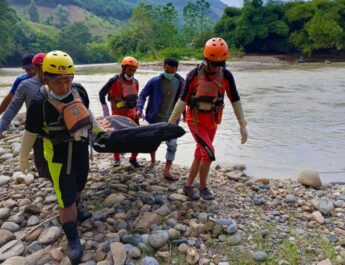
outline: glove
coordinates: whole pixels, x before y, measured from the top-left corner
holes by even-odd
[[[19,158],[19,169],[22,173],[27,174],[30,172],[30,165],[28,159],[29,158]]]
[[[105,117],[110,116],[108,106],[107,104],[102,104],[103,116]]]
[[[241,144],[243,144],[247,141],[248,135],[246,128],[247,122],[244,117],[244,114],[241,102],[239,101],[237,101],[232,103],[233,108],[238,121],[240,126],[241,142]]]
[[[20,170],[24,173],[26,173],[30,170],[29,159],[28,159],[30,151],[36,140],[37,136],[37,134],[29,132],[30,131],[25,130],[22,139],[19,154],[19,166]]]
[[[181,115],[184,111],[186,106],[186,103],[180,99],[176,102],[173,112],[172,110],[172,112],[168,122],[172,124],[176,124],[178,120],[179,120]]]

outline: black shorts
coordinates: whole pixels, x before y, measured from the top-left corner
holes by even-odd
[[[46,148],[44,142],[50,140],[41,140],[36,141],[34,148],[34,160],[37,171],[40,177],[48,178],[52,181],[58,202],[59,208],[66,208],[70,206],[75,202],[77,193],[82,191],[85,187],[89,169],[89,161],[88,144],[78,145],[77,150],[73,150],[70,174],[67,174],[67,153],[66,156],[66,161],[60,163],[51,161],[50,157],[53,157],[53,155],[50,156],[46,154],[53,151],[49,148]]]

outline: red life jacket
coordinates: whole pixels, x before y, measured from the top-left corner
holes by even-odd
[[[109,90],[109,95],[108,99],[111,101],[112,105],[115,109],[126,109],[124,108],[130,109],[135,108],[137,103],[138,95],[137,86],[138,88],[138,82],[134,77],[129,85],[126,81],[125,83],[123,79],[121,76],[117,75],[115,80]],[[117,82],[120,82],[121,92],[121,94],[119,94],[118,89],[119,83]]]
[[[217,74],[216,79],[212,81],[207,79],[205,75],[204,67],[200,67],[198,70],[198,83],[195,94],[190,98],[192,99],[191,106],[199,110],[208,112],[209,111],[215,111],[216,103],[223,102],[223,97],[220,93],[220,89],[222,85],[223,71],[224,70],[220,70]]]

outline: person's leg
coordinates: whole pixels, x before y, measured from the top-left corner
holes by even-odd
[[[190,168],[189,174],[186,182],[185,186],[191,187],[193,185],[194,181],[197,176],[199,172],[200,164],[201,161],[195,157]]]
[[[135,168],[140,168],[141,166],[138,162],[136,158],[137,158],[138,154],[139,153],[132,153],[129,161],[131,165]]]
[[[85,150],[81,153],[85,154],[84,156],[80,156],[78,160],[74,161],[75,167],[79,170],[76,172],[77,180],[78,192],[76,193],[76,197],[77,219],[80,224],[81,223],[88,219],[92,217],[92,213],[85,210],[85,208],[82,200],[81,199],[81,192],[84,190],[87,180],[89,168],[89,161],[88,150]]]
[[[171,169],[173,161],[174,161],[177,148],[177,139],[171,139],[173,140],[166,141],[167,148],[166,157],[166,161],[164,171],[164,177],[170,180],[174,181],[178,180],[178,177],[173,175],[171,172]]]
[[[201,161],[200,163],[199,170],[200,186],[200,190],[202,190],[206,188],[207,184],[207,179],[211,164],[211,162],[207,161]]]
[[[120,165],[120,153],[113,153],[114,160],[113,163],[114,168],[115,167]]]
[[[150,154],[151,159],[150,166],[148,167],[153,168],[156,164],[156,151],[155,151],[151,153]]]
[[[207,180],[212,161],[216,160],[215,159],[215,153],[214,148],[212,144],[216,133],[216,127],[214,128],[208,128],[202,138],[203,141],[199,140],[204,144],[201,144],[205,147],[201,149],[201,161],[199,169],[200,185],[199,190],[200,188],[200,196],[205,200],[212,200],[214,199],[214,195],[207,187]]]
[[[49,164],[49,168],[58,202],[60,214],[60,218],[62,225],[63,230],[65,233],[67,238],[68,244],[67,254],[72,264],[79,264],[81,258],[83,254],[83,250],[81,244],[80,239],[77,228],[77,209],[75,201],[76,201],[78,189],[77,185],[76,174],[75,175],[76,170],[72,167],[70,176],[66,174],[66,164],[61,164],[50,162]]]

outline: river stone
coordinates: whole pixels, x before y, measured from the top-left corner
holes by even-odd
[[[41,210],[37,205],[31,204],[29,206],[28,204],[25,208],[25,212],[31,214],[38,214],[42,211]]]
[[[231,234],[229,235],[235,234],[238,230],[238,226],[236,221],[232,220],[232,223],[228,225],[227,229],[226,230],[227,234]]]
[[[153,257],[152,257],[146,256],[148,257],[145,257],[142,261],[141,265],[160,265],[158,261]]]
[[[327,215],[331,213],[334,209],[334,205],[333,205],[332,201],[331,201],[326,198],[321,198],[318,202],[317,208],[322,214]]]
[[[288,194],[285,198],[285,200],[283,200],[287,203],[291,203],[292,204],[297,202],[297,200],[296,196],[292,194]]]
[[[110,195],[105,199],[104,204],[105,206],[110,207],[121,202],[125,199],[125,196],[124,196],[120,194],[115,193]]]
[[[38,217],[34,215],[33,215],[29,217],[27,223],[28,228],[30,226],[34,226],[38,224],[39,222],[39,217]]]
[[[53,243],[60,237],[62,232],[60,227],[54,226],[44,230],[40,236],[38,240],[40,243],[45,244],[49,244]]]
[[[0,186],[2,186],[8,183],[9,181],[10,183],[11,177],[6,176],[2,175],[0,177]]]
[[[43,265],[44,265],[52,261],[52,258],[49,253],[47,249],[41,249],[26,257],[26,260],[28,264]]]
[[[326,221],[325,220],[323,216],[319,211],[316,211],[312,213],[312,219],[316,221],[317,223],[322,224]]]
[[[8,208],[1,208],[0,211],[0,220],[7,220],[7,219],[10,215],[11,210]]]
[[[171,211],[168,205],[164,204],[166,205],[163,205],[159,208],[156,210],[155,209],[155,213],[156,213],[163,217],[169,214],[170,214]]]
[[[13,154],[9,153],[5,153],[7,154],[4,154],[0,156],[0,160],[4,160],[2,161],[8,160],[12,158],[13,158]]]
[[[142,216],[135,221],[135,228],[138,229],[146,229],[153,225],[154,224],[159,224],[161,221],[161,216],[158,214],[157,213],[145,212]]]
[[[49,203],[53,203],[57,201],[57,199],[56,195],[50,195],[45,198],[45,202],[49,204]]]
[[[19,256],[23,253],[25,249],[24,245],[22,241],[17,242],[15,245],[8,250],[4,251],[4,250],[8,248],[8,246],[12,245],[15,240],[9,242],[0,248],[0,261],[3,261],[11,257],[18,256]]]
[[[8,242],[15,239],[15,237],[13,233],[7,230],[0,230],[0,247],[7,243]]]
[[[1,227],[1,229],[7,230],[11,232],[15,232],[19,230],[20,230],[20,226],[17,224],[13,222],[4,222]]]
[[[5,149],[1,147],[0,148],[0,156],[6,153],[7,153],[9,152]]]
[[[21,211],[12,216],[8,219],[9,222],[13,222],[17,224],[19,224],[23,222],[25,217],[25,215],[24,211]]]
[[[10,199],[6,200],[4,203],[3,201],[3,206],[6,208],[12,208],[16,206],[17,204],[17,202],[16,201],[12,199]]]
[[[321,261],[316,264],[318,265],[332,265],[332,264],[331,260],[327,259],[322,261]]]
[[[26,185],[31,185],[29,184],[33,183],[34,179],[34,176],[32,174],[28,174],[24,177],[24,181]]]
[[[189,247],[187,250],[186,256],[186,260],[188,264],[195,264],[199,261],[200,257],[200,256],[197,250],[193,247]]]
[[[344,207],[343,206],[345,203],[343,200],[337,200],[334,202],[334,206],[338,208]]]
[[[181,234],[180,231],[176,230],[178,229],[172,228],[168,230],[169,239],[172,240],[180,238]]]
[[[141,250],[139,248],[135,247],[134,247],[130,249],[128,253],[129,257],[133,259],[139,259],[141,256]]]
[[[253,258],[255,261],[262,262],[266,260],[268,255],[267,254],[266,252],[262,251],[258,251],[254,253],[253,254]]]
[[[304,169],[299,173],[298,180],[301,184],[308,187],[312,187],[316,189],[320,189],[322,185],[322,183],[319,175],[317,171],[310,169]]]
[[[159,231],[154,231],[149,237],[149,243],[153,248],[157,249],[163,246],[168,242],[169,238],[168,232],[163,230],[157,230]]]
[[[24,206],[26,206],[30,204],[31,202],[31,200],[27,198],[23,198],[25,199],[20,200],[18,204],[19,207]]]
[[[180,201],[184,202],[188,200],[188,197],[182,194],[176,193],[171,194],[169,196],[169,200],[174,201]]]
[[[119,242],[115,242],[110,245],[110,248],[113,259],[114,265],[124,265],[126,261],[126,249],[125,245]]]
[[[6,259],[6,261],[1,265],[26,265],[27,263],[26,264],[26,259],[24,257],[16,256],[14,257],[13,257]]]

